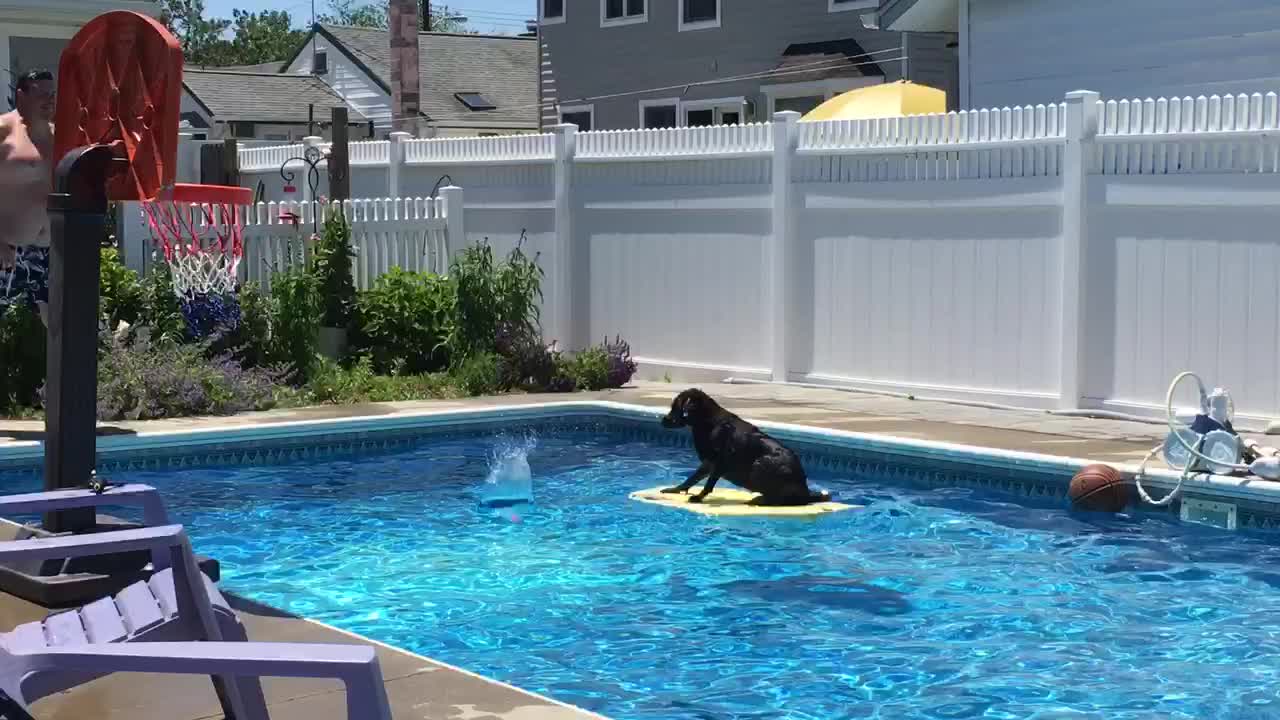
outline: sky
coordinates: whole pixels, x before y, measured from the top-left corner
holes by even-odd
[[[525,32],[525,21],[535,17],[535,0],[433,0],[433,7],[447,6],[453,13],[466,16],[470,27],[481,32],[512,33]],[[309,24],[311,12],[311,0],[205,0],[206,16],[230,18],[235,8],[254,11],[265,10],[287,10],[300,27]],[[328,0],[315,0],[315,12],[320,15],[328,11]]]

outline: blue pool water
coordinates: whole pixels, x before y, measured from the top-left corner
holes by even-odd
[[[652,446],[603,432],[580,431],[539,438],[529,457],[537,500],[533,508],[491,511],[476,503],[498,438],[438,439],[398,452],[269,466],[130,473],[111,478],[156,484],[201,551],[222,561],[224,585],[247,597],[433,657],[612,717],[715,720],[878,718],[1280,718],[1280,553],[1266,535],[1222,532],[1155,517],[1103,519],[1072,516],[1056,505],[961,489],[929,489],[900,480],[813,474],[817,482],[867,509],[809,520],[715,519],[628,501],[627,492],[672,481],[691,467],[691,451]]]

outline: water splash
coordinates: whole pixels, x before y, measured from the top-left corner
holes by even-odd
[[[499,436],[490,453],[489,472],[480,491],[480,504],[485,507],[499,510],[502,515],[514,522],[522,522],[521,512],[527,510],[533,502],[532,472],[527,457],[537,447],[536,437],[532,435],[521,437]]]

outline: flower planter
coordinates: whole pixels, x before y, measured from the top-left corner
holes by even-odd
[[[321,326],[318,333],[318,352],[323,356],[332,360],[338,360],[345,354],[347,346],[347,329],[338,327],[327,327]]]

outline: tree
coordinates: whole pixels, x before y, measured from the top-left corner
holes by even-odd
[[[348,26],[378,28],[385,29],[389,27],[388,10],[388,3],[375,3],[357,4],[356,0],[329,0],[330,13],[319,18],[319,22]],[[458,15],[446,6],[433,4],[431,8],[431,31],[461,33],[468,32],[468,28]],[[425,15],[425,1],[420,6],[420,14]]]
[[[204,17],[205,8],[203,0],[162,0],[161,20],[180,42],[187,62],[195,64],[217,65],[231,63],[219,61],[226,59],[219,56],[227,50],[221,46],[227,42],[222,36],[232,23],[224,19],[208,19]]]
[[[306,34],[303,30],[293,28],[290,14],[285,11],[263,11],[256,13],[235,9],[233,13],[234,19],[234,35],[231,41],[231,54],[235,59],[234,64],[255,64],[287,60],[305,40]]]
[[[305,31],[292,28],[292,17],[285,11],[263,11],[255,13],[237,9],[233,11],[233,20],[218,18],[205,18],[204,0],[162,0],[161,20],[180,41],[186,61],[191,64],[205,66],[247,65],[287,60],[304,41]],[[232,31],[231,38],[226,37],[228,30]]]

